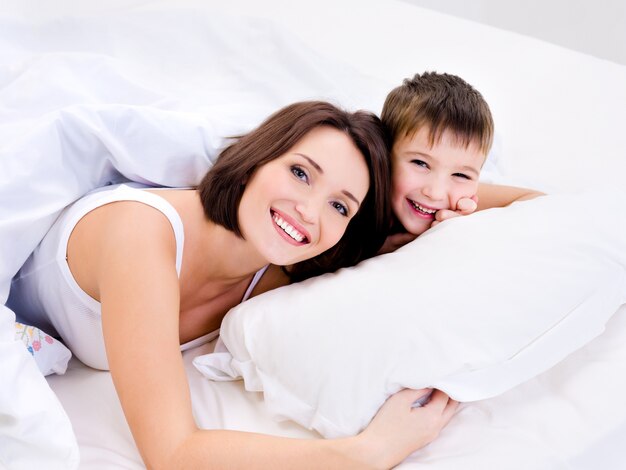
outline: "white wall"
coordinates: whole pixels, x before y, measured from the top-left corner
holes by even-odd
[[[626,0],[527,0],[523,1],[509,0],[402,0],[408,3],[479,22],[540,39],[604,59],[626,65]]]

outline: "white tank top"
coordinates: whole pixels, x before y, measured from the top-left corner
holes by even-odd
[[[172,225],[176,242],[176,271],[180,276],[184,242],[184,232],[182,222],[179,215],[171,204],[156,194],[142,190],[145,186],[134,184],[122,184],[99,189],[89,194],[64,210],[40,244],[14,278],[7,305],[15,311],[18,321],[38,327],[50,334],[60,336],[73,353],[83,362],[91,367],[108,370],[101,320],[101,305],[80,288],[71,273],[66,259],[67,245],[74,227],[86,214],[98,207],[112,202],[128,200],[141,202],[162,212]],[[181,345],[181,351],[209,342],[218,336],[219,329]],[[246,300],[267,268],[266,266],[255,274],[241,301]]]

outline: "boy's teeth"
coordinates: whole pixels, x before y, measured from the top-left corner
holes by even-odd
[[[299,242],[301,242],[306,238],[292,226],[282,219],[281,217],[274,213],[273,215],[273,219],[278,226],[293,239]]]
[[[414,201],[411,200],[413,207],[422,212],[428,214],[433,214],[437,212],[437,210],[435,209],[429,209],[422,206]]]

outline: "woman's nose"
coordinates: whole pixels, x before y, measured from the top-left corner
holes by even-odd
[[[295,208],[301,218],[303,222],[311,224],[315,222],[316,215],[319,211],[315,208],[317,204],[312,201],[301,201],[296,204]]]

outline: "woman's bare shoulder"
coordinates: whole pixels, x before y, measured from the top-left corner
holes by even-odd
[[[148,249],[163,251],[175,260],[176,243],[171,225],[164,214],[151,206],[134,201],[117,201],[97,208],[89,212],[75,225],[67,244],[67,260],[71,273],[81,288],[96,300],[100,299],[98,278],[105,264],[111,263],[112,259],[120,255],[131,263],[140,252]]]

